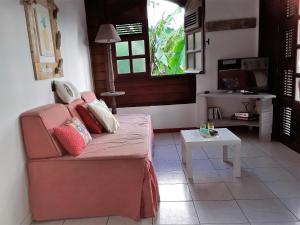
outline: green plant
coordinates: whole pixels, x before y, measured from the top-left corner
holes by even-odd
[[[149,28],[150,49],[151,63],[151,75],[165,75],[184,74],[185,68],[185,47],[184,32],[183,25],[176,29],[171,26],[175,16],[178,16],[182,10],[179,6],[175,11],[168,15],[163,14],[161,19],[153,26]]]

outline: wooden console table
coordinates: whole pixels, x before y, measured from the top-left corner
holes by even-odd
[[[239,93],[207,93],[209,94],[198,93],[197,96],[200,102],[201,107],[199,107],[200,113],[202,117],[200,123],[207,122],[207,115],[208,99],[212,98],[235,99],[249,99],[256,100],[256,104],[257,112],[259,115],[259,121],[247,121],[231,120],[231,118],[224,118],[220,120],[215,120],[213,121],[216,127],[244,126],[253,127],[259,127],[259,136],[260,140],[265,141],[270,141],[271,137],[273,121],[273,108],[272,99],[277,97],[274,95],[262,93],[256,94],[246,95]]]
[[[104,92],[100,94],[100,95],[104,97],[108,97],[112,98],[111,106],[112,108],[112,112],[113,114],[117,114],[117,108],[116,97],[120,96],[125,95],[125,92],[123,91],[114,91],[110,92]]]

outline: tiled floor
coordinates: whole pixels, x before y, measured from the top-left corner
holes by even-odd
[[[146,225],[175,224],[182,225],[186,224],[245,225],[300,225],[300,156],[280,143],[275,142],[269,143],[259,142],[255,135],[244,133],[239,135],[242,139],[242,175],[240,179],[232,177],[232,165],[223,163],[221,149],[214,148],[206,149],[198,149],[193,153],[194,165],[193,169],[194,177],[193,181],[187,179],[185,175],[185,168],[181,163],[181,152],[179,132],[170,134],[155,134],[155,144],[153,160],[157,173],[161,198],[160,209],[156,218],[143,220],[138,222],[129,219],[117,217],[110,217],[83,219],[77,220],[56,221],[45,223],[32,223],[36,225]]]

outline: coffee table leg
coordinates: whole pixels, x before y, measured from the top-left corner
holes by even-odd
[[[192,168],[192,153],[191,148],[190,150],[187,146],[186,148],[186,164],[187,174],[189,179],[193,179]]]
[[[241,164],[240,160],[241,161],[240,157],[241,151],[241,145],[239,144],[237,145],[235,145],[235,149],[233,163],[233,173],[234,177],[241,177]]]
[[[228,162],[228,147],[229,146],[225,145],[223,147],[223,162]]]
[[[181,137],[181,151],[182,159],[182,163],[186,164],[186,148],[185,143],[183,139],[183,137]]]

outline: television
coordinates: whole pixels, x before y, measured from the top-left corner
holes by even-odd
[[[241,91],[260,92],[264,92],[268,91],[269,62],[269,58],[237,58],[235,59],[226,59],[218,60],[218,89],[221,90]]]

